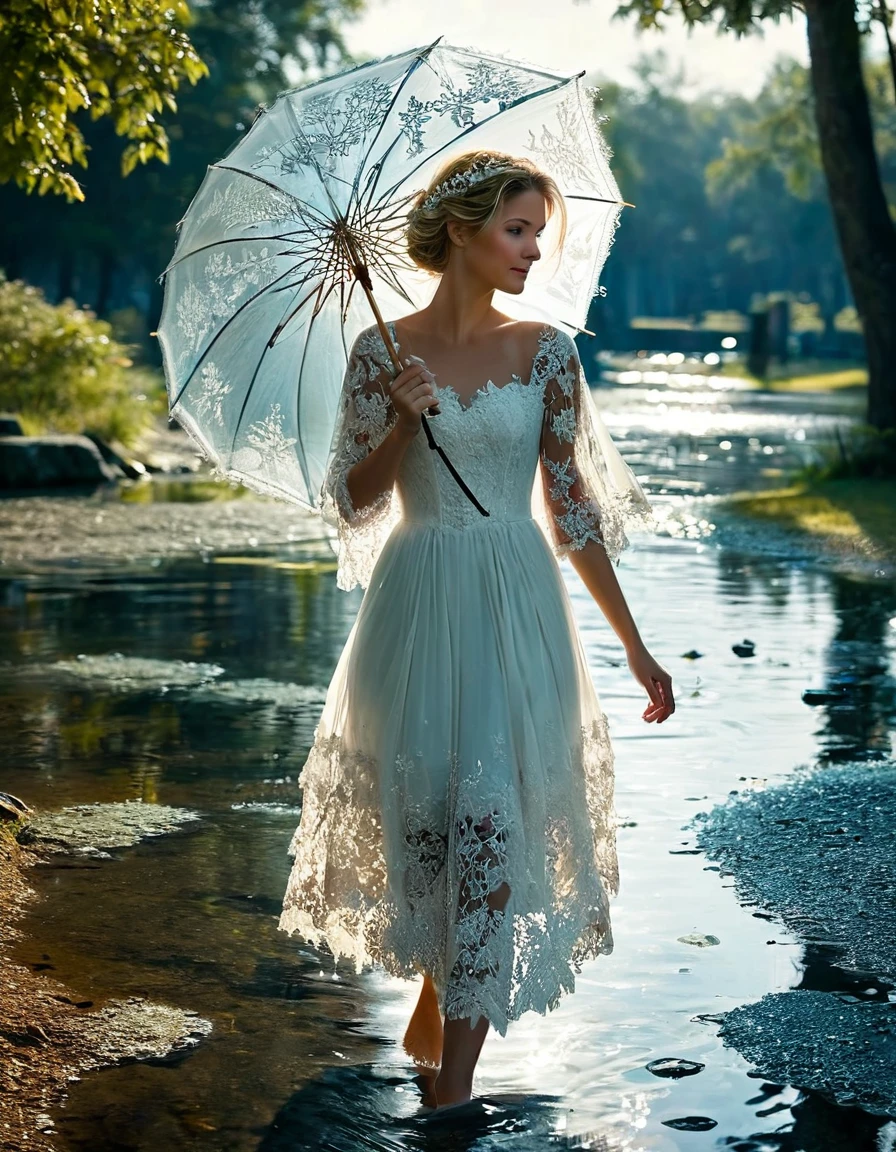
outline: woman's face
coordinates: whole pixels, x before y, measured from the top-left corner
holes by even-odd
[[[529,268],[541,256],[538,241],[546,225],[546,206],[544,196],[536,190],[526,190],[504,200],[490,223],[475,236],[468,236],[462,246],[462,257],[466,270],[494,289],[513,294],[520,294],[524,289]]]

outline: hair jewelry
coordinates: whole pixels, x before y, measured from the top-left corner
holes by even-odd
[[[444,197],[462,194],[473,185],[501,172],[510,170],[511,166],[499,161],[490,158],[483,160],[478,160],[469,168],[457,173],[437,186],[420,206],[421,210],[428,211],[433,209]]]

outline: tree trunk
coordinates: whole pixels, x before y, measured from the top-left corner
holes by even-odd
[[[75,293],[75,264],[73,252],[68,248],[64,248],[59,252],[57,293],[59,302],[69,298],[74,301]]]
[[[112,252],[103,248],[98,255],[99,268],[98,281],[95,299],[94,310],[99,317],[104,317],[108,311],[111,298],[113,279],[116,268],[116,261]]]
[[[861,55],[854,0],[805,0],[813,93],[823,167],[848,279],[863,328],[869,368],[868,423],[882,429],[896,427],[896,230],[888,210],[874,145],[870,109],[861,69]]]

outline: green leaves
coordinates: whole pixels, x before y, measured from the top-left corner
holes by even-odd
[[[184,0],[134,0],[121,7],[112,0],[6,0],[0,13],[0,182],[12,181],[28,191],[61,193],[71,200],[84,200],[82,189],[70,170],[73,165],[87,166],[87,148],[76,116],[86,113],[93,119],[111,116],[117,134],[131,141],[122,154],[122,174],[153,158],[168,162],[168,139],[156,113],[176,110],[175,91],[185,81],[194,84],[208,72],[183,28],[191,18]]]
[[[825,201],[827,195],[822,168],[809,70],[797,61],[781,60],[776,63],[756,100],[742,105],[732,127],[731,135],[722,140],[722,155],[707,167],[707,188],[717,205],[730,198],[734,193],[758,189],[759,177],[763,170],[775,170],[780,174],[789,193],[799,199]],[[893,178],[896,173],[896,109],[893,105],[889,64],[884,61],[865,63],[863,71],[875,128],[875,141],[882,174],[891,201],[896,209]]]
[[[707,177],[710,194],[719,201],[731,193],[751,188],[758,170],[769,166],[781,174],[788,192],[800,199],[824,198],[825,193],[814,113],[809,70],[794,60],[781,60],[776,63],[755,103],[743,105],[735,124],[735,132],[722,142],[723,155],[708,166]]]
[[[801,11],[801,6],[793,0],[628,0],[617,5],[616,17],[634,17],[641,28],[665,27],[667,18],[682,19],[688,25],[717,22],[722,30],[741,35],[758,32],[762,21],[768,19],[778,22],[783,17]]]
[[[0,271],[0,409],[20,414],[29,434],[43,431],[80,432],[85,425],[105,436],[131,443],[156,412],[163,409],[164,386],[156,374],[133,364],[131,347],[116,340],[110,325],[68,300],[52,306],[38,289],[17,280],[8,281]]]

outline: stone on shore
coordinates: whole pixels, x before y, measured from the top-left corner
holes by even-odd
[[[842,1106],[856,1106],[874,1114],[896,1118],[896,1004],[873,1002],[846,1003],[835,995],[820,991],[800,990],[766,994],[760,1001],[733,1009],[726,1014],[719,1033],[722,1040],[755,1065],[765,1078],[776,1084],[790,1084],[818,1092]]]
[[[0,436],[0,488],[11,490],[26,490],[69,485],[98,484],[120,479],[124,473],[116,466],[107,464],[95,443],[86,436],[59,434],[33,437],[18,435]]]
[[[185,809],[136,801],[76,805],[54,811],[40,812],[32,818],[18,836],[19,842],[59,853],[109,859],[110,850],[131,846],[147,838],[171,832],[186,824],[200,819],[199,813]]]

